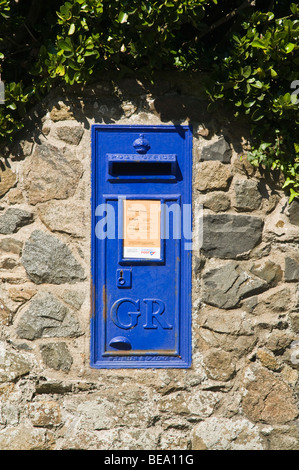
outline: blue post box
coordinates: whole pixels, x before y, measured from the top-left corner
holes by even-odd
[[[192,133],[189,126],[93,125],[92,130],[92,301],[91,334],[91,366],[97,368],[186,368],[191,366],[191,241]]]

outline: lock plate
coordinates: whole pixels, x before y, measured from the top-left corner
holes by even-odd
[[[117,273],[116,274],[117,278],[116,279],[117,287],[120,288],[131,288],[132,286],[132,273],[130,269],[117,269]]]

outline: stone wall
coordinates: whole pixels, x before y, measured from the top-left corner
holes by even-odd
[[[248,146],[247,128],[230,124],[229,115],[208,114],[201,93],[201,77],[165,76],[154,86],[134,79],[102,80],[84,89],[55,90],[27,118],[25,129],[10,148],[2,150],[0,192],[0,449],[91,449],[236,450],[299,449],[297,409],[299,356],[299,202],[295,201],[289,206],[278,175],[262,174],[252,168],[242,153]],[[89,367],[90,331],[90,178],[91,146],[90,127],[92,123],[145,124],[189,124],[193,126],[194,221],[196,226],[203,206],[203,240],[199,251],[193,251],[193,311],[192,316],[193,362],[191,369],[142,369],[96,370]]]

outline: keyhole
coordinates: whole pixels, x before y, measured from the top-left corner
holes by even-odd
[[[121,269],[120,273],[119,284],[124,285],[125,284],[125,280],[123,278],[123,272]]]

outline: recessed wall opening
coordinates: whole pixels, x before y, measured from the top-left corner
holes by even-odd
[[[125,175],[123,176],[128,176],[132,175],[136,176],[159,175],[168,175],[172,173],[172,164],[169,162],[138,162],[135,161],[131,162],[113,162],[110,170],[110,174],[115,177]]]

